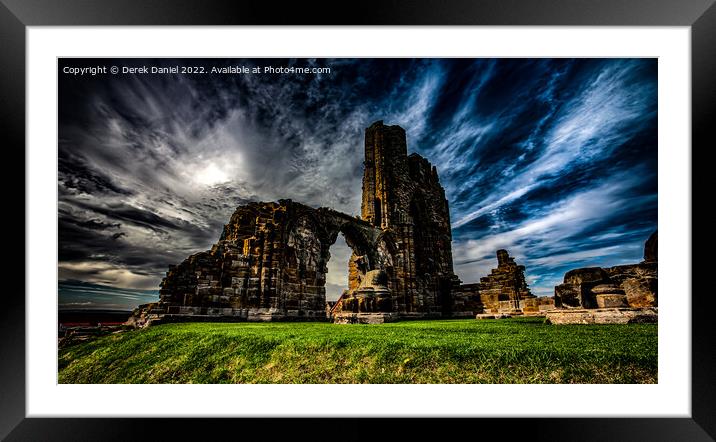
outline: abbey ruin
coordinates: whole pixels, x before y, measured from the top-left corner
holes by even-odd
[[[407,154],[406,131],[398,126],[388,126],[379,120],[365,130],[361,215],[356,217],[327,208],[315,208],[290,200],[250,203],[237,208],[212,249],[191,255],[179,264],[171,266],[161,284],[159,302],[138,306],[127,324],[141,326],[165,322],[210,320],[233,321],[330,320],[337,323],[380,323],[413,318],[498,317],[526,314],[540,314],[555,307],[553,298],[538,298],[531,294],[524,276],[524,266],[518,265],[505,249],[497,251],[497,267],[477,283],[463,285],[453,270],[451,228],[449,206],[435,166],[417,153]],[[586,308],[617,303],[648,303],[650,269],[657,264],[646,263],[623,271],[599,269],[597,280],[580,271],[578,277],[565,277],[565,284],[557,288],[557,306]],[[325,286],[331,247],[341,233],[353,252],[348,264],[347,288],[335,303],[327,305]],[[646,275],[641,279],[619,277],[623,274]]]
[[[236,209],[219,240],[210,250],[194,254],[169,270],[161,285],[159,302],[142,306],[134,312],[131,322],[142,324],[150,321],[197,320],[203,317],[262,321],[277,320],[325,320],[330,318],[337,322],[383,322],[407,318],[473,316],[475,311],[466,309],[459,289],[460,281],[453,271],[449,207],[435,167],[419,154],[408,155],[405,130],[398,126],[386,126],[380,120],[366,129],[361,214],[358,218],[326,208],[315,209],[291,200],[263,203],[251,203]],[[330,311],[326,310],[325,285],[329,250],[340,232],[353,252],[349,264],[349,279],[347,289]]]

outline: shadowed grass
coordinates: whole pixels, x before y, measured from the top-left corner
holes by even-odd
[[[657,324],[601,325],[546,325],[541,318],[514,318],[499,320],[471,320],[412,321],[377,325],[338,325],[327,323],[201,323],[169,324],[108,336],[59,350],[59,383],[653,383],[657,382]]]

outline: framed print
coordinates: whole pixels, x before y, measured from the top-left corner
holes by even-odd
[[[396,437],[419,435],[430,425],[459,425],[468,436],[478,428],[509,424],[514,434],[553,440],[710,440],[714,437],[713,344],[707,325],[708,299],[693,283],[705,261],[692,252],[695,215],[692,192],[710,185],[694,179],[693,154],[705,150],[709,111],[713,106],[715,8],[710,1],[625,3],[517,2],[509,8],[498,2],[397,5],[366,5],[350,17],[316,4],[317,14],[296,6],[234,5],[181,3],[169,9],[154,3],[110,2],[94,5],[2,1],[2,103],[9,153],[23,152],[25,168],[24,298],[6,295],[3,321],[2,434],[7,440],[164,438],[235,430],[260,435],[270,426],[272,439],[291,435],[302,422],[332,436],[348,428],[368,438],[378,422]],[[7,174],[7,189],[17,188],[17,178]]]

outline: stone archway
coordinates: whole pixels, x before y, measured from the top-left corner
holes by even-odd
[[[363,282],[366,273],[380,267],[379,253],[376,249],[376,238],[380,235],[380,231],[364,222],[337,212],[330,212],[325,225],[327,232],[327,241],[324,253],[326,264],[330,256],[329,248],[336,242],[338,235],[342,234],[347,246],[351,249],[352,254],[348,264],[349,279],[348,290],[354,290]]]
[[[387,237],[379,243],[378,238],[384,234],[381,230],[362,220],[326,208],[314,209],[293,202],[285,211],[285,215],[273,218],[284,225],[284,244],[271,244],[271,249],[283,249],[282,260],[267,271],[280,273],[281,277],[277,292],[275,307],[289,317],[316,317],[320,309],[325,313],[326,297],[326,282],[329,262],[331,257],[330,248],[336,242],[338,235],[342,234],[352,253],[348,266],[349,276],[348,291],[354,291],[366,282],[366,277],[371,271],[384,269],[388,265],[392,266],[392,257],[386,258],[389,254],[385,245]]]
[[[350,262],[349,290],[343,293],[331,310],[331,314],[334,320],[341,322],[353,322],[353,318],[346,317],[361,314],[387,314],[394,311],[397,305],[393,295],[398,282],[395,266],[397,247],[391,233],[377,228],[361,220],[346,219],[343,214],[336,218],[333,226],[334,234],[343,233],[349,246],[354,252]]]

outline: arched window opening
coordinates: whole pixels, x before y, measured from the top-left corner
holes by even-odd
[[[346,241],[343,233],[339,233],[334,244],[330,248],[330,257],[327,263],[327,270],[325,287],[326,301],[330,303],[336,301],[344,291],[348,289],[349,266],[349,262],[352,252]]]

